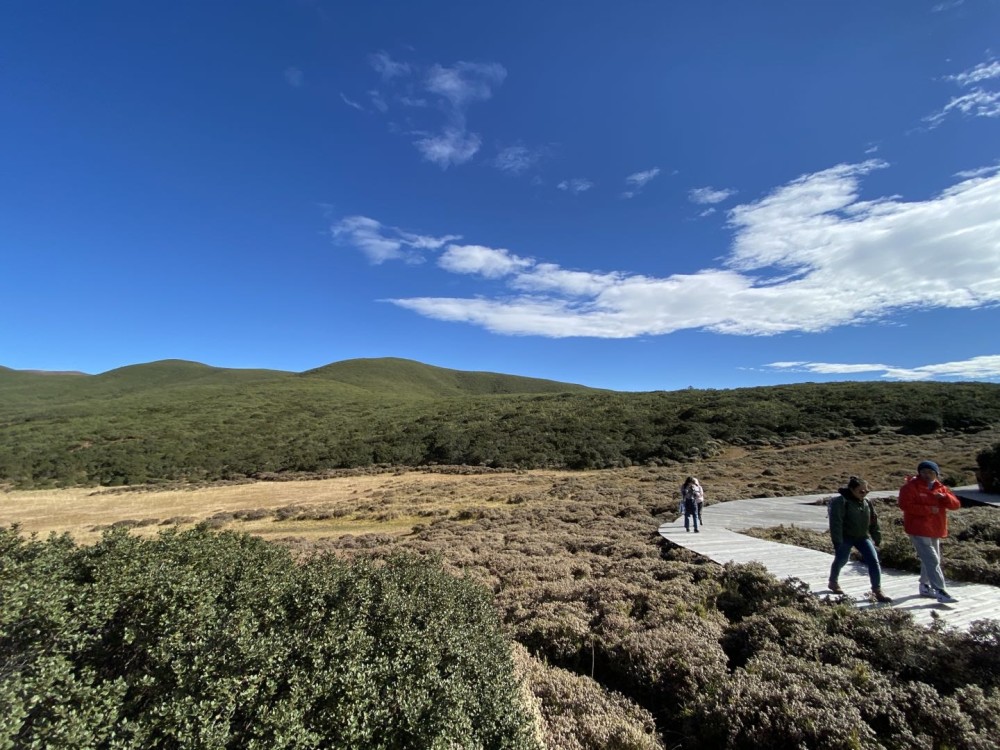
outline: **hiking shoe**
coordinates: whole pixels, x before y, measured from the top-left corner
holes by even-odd
[[[937,598],[933,588],[929,584],[921,583],[919,586],[919,596],[927,598]]]
[[[947,604],[956,603],[959,601],[948,593],[948,592],[943,589],[938,589],[935,595],[938,602]]]
[[[871,592],[875,600],[880,603],[892,603],[892,599],[886,595],[879,589],[875,589]]]
[[[844,594],[844,592],[836,581],[828,581],[828,587],[831,592],[835,594],[842,595]]]

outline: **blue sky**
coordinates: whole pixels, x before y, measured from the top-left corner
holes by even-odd
[[[218,366],[298,371],[357,357],[403,357],[454,369],[502,372],[623,390],[730,387],[831,380],[1000,380],[1000,0],[944,0],[733,2],[335,2],[324,0],[197,2],[8,2],[0,6],[0,364],[17,369],[102,371],[174,357]]]

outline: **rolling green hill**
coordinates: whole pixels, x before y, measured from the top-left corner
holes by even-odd
[[[376,359],[356,359],[335,363],[303,373],[302,377],[315,377],[357,386],[378,395],[395,396],[402,395],[415,398],[435,398],[474,395],[580,392],[592,392],[596,390],[584,386],[539,379],[485,372],[470,372],[447,369],[398,358],[380,358]]]
[[[689,389],[675,392],[622,393],[509,375],[451,370],[390,358],[346,361],[303,373],[258,370],[232,370],[173,360],[130,366],[99,375],[43,374],[0,369],[0,484],[19,487],[104,484],[113,485],[180,480],[207,480],[380,465],[464,464],[514,468],[607,468],[714,454],[725,444],[781,444],[888,430],[917,433],[945,430],[975,430],[1000,423],[1000,385],[979,383],[851,383],[807,384],[721,391]]]

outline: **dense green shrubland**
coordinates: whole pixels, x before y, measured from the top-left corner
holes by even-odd
[[[1000,443],[979,452],[976,458],[978,466],[977,478],[982,489],[987,492],[994,493],[1000,493]]]
[[[436,564],[398,556],[377,565],[359,561],[350,566],[327,555],[297,566],[287,550],[246,536],[195,530],[144,541],[123,532],[110,533],[92,548],[78,548],[66,537],[27,541],[12,529],[0,531],[0,748],[289,748],[538,748],[511,654],[488,593],[476,584],[442,573]]]
[[[598,392],[560,384],[485,374],[457,373],[415,364],[365,371],[379,387],[368,391],[357,385],[362,375],[352,371],[352,381],[332,380],[321,371],[309,376],[248,371],[219,371],[185,362],[185,366],[163,364],[135,373],[119,371],[91,378],[0,372],[0,481],[22,488],[58,485],[117,485],[179,480],[219,480],[273,473],[311,473],[384,464],[399,465],[462,464],[512,468],[608,468],[712,455],[723,444],[782,444],[887,430],[913,434],[937,430],[977,430],[1000,421],[1000,386],[988,384],[896,383],[832,383],[729,390],[637,393]]]

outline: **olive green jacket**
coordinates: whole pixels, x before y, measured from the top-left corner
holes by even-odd
[[[873,506],[868,498],[858,501],[847,489],[841,489],[839,496],[831,500],[829,506],[830,533],[832,541],[835,546],[841,544],[846,539],[862,539],[870,537],[877,546],[881,543],[881,534],[877,515]]]

